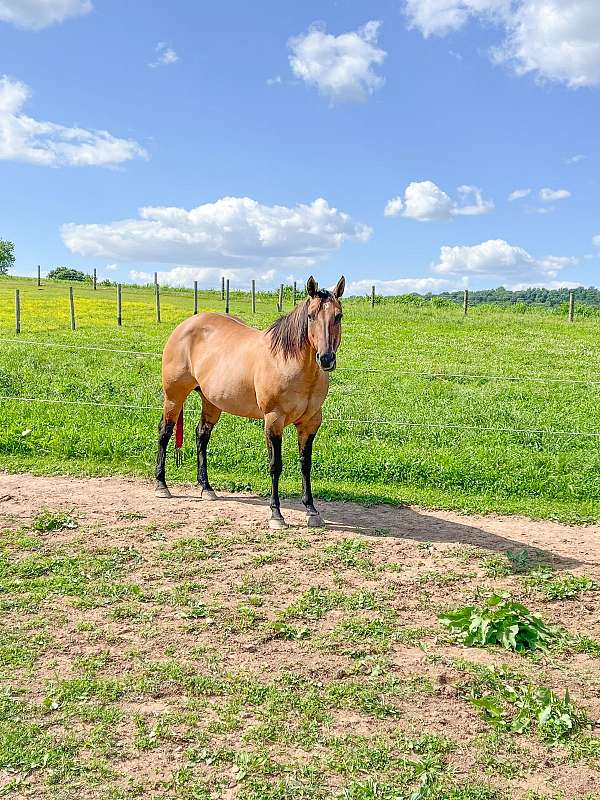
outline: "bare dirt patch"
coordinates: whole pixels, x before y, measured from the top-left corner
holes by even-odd
[[[84,479],[1,474],[0,515],[2,555],[0,673],[5,692],[4,716],[0,716],[0,788],[13,797],[166,798],[269,800],[343,797],[370,800],[407,797],[419,790],[419,800],[516,798],[594,795],[599,773],[600,668],[600,526],[575,527],[514,517],[475,517],[416,508],[364,507],[350,503],[319,503],[327,529],[307,529],[301,504],[284,502],[287,531],[268,531],[268,504],[255,496],[225,494],[216,502],[203,502],[194,486],[178,486],[171,501],[156,499],[149,482],[118,479]],[[492,667],[563,695],[566,689],[588,719],[580,732],[557,745],[542,740],[533,725],[521,735],[494,728],[469,699],[473,681]],[[493,592],[506,592],[569,633],[568,644],[527,658],[505,650],[461,647],[438,622],[439,611],[479,602]],[[72,525],[37,522],[42,509],[74,520]],[[528,580],[541,563],[547,571],[537,583]],[[585,589],[573,579],[590,579]]]

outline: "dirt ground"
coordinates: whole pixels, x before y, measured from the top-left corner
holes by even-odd
[[[318,507],[330,531],[353,531],[368,536],[379,536],[381,531],[394,537],[420,542],[428,541],[443,544],[460,544],[483,548],[496,552],[523,547],[537,548],[547,552],[551,559],[575,562],[600,567],[600,525],[570,526],[547,521],[539,521],[517,516],[469,516],[447,511],[439,511],[410,507],[379,506],[365,507],[354,503],[317,501]],[[50,506],[67,510],[73,507],[85,512],[88,517],[105,519],[123,512],[142,513],[164,519],[174,519],[194,529],[212,517],[229,516],[241,525],[263,525],[269,517],[268,502],[253,495],[219,492],[219,501],[204,502],[197,487],[189,485],[172,486],[173,496],[171,501],[155,498],[151,482],[113,478],[80,479],[69,477],[36,477],[29,475],[0,474],[0,507],[3,515],[34,516],[41,507]],[[283,500],[282,510],[290,526],[305,528],[305,516],[301,502]]]
[[[552,600],[525,586],[523,575],[498,568],[498,560],[516,552],[553,568],[556,575],[583,575],[600,582],[600,525],[576,527],[518,517],[468,516],[444,511],[317,501],[326,529],[307,529],[301,503],[285,500],[281,508],[290,527],[285,532],[267,530],[268,502],[249,494],[220,493],[218,501],[204,502],[195,486],[172,486],[171,500],[156,499],[150,482],[112,478],[38,477],[0,473],[0,531],[29,530],[42,509],[68,513],[77,525],[42,534],[33,551],[47,555],[132,547],[136,553],[124,574],[140,588],[138,595],[94,602],[84,592],[77,602],[59,587],[43,597],[33,612],[22,602],[9,609],[4,623],[24,630],[45,613],[51,642],[28,665],[2,672],[3,683],[18,687],[32,704],[60,694],[62,682],[81,674],[81,664],[96,659],[95,678],[130,681],[114,704],[116,737],[99,749],[111,772],[94,786],[70,775],[62,780],[61,798],[98,798],[297,798],[309,794],[268,794],[252,782],[288,780],[293,765],[317,765],[322,780],[313,797],[389,797],[350,792],[358,780],[389,781],[392,767],[338,766],[340,742],[359,742],[387,741],[394,754],[420,752],[405,743],[425,734],[453,740],[440,762],[456,785],[481,783],[504,798],[598,797],[600,748],[584,756],[563,745],[548,746],[533,734],[498,736],[460,689],[469,670],[459,663],[507,667],[563,695],[565,687],[590,720],[586,736],[597,737],[600,720],[600,660],[589,652],[572,650],[529,659],[507,651],[464,647],[449,638],[436,619],[439,610],[475,602],[493,591],[506,591],[570,634],[600,641],[600,591],[587,591],[574,598]],[[194,717],[196,697],[180,676],[148,689],[149,673],[167,659],[186,669],[220,669],[219,675],[244,674],[264,683],[292,674],[329,697],[330,713],[313,739],[288,740],[292,717],[282,720],[288,734],[264,731],[275,724],[261,705],[233,694],[211,697]],[[363,701],[330,701],[359,680],[367,687],[386,680],[403,682],[404,690],[388,690],[396,708],[392,714],[370,712]],[[43,767],[28,768],[14,786],[14,765],[1,774],[0,783],[11,797],[56,797]],[[377,598],[372,605],[333,607],[312,614],[292,610],[307,593],[314,589],[341,592],[349,599],[365,592]],[[65,703],[48,729],[57,735],[71,726],[89,736],[89,717]],[[253,773],[247,758],[241,771],[240,752],[256,754],[257,742],[276,766]],[[212,752],[230,755],[193,760],[189,749],[199,741]],[[206,788],[206,794],[186,793],[181,774]],[[140,744],[141,729],[156,732],[147,747]],[[87,740],[80,755],[99,757]]]

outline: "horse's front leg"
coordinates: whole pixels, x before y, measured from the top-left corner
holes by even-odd
[[[307,526],[312,527],[324,527],[324,522],[314,505],[311,483],[312,453],[313,443],[322,421],[321,410],[309,420],[296,423],[302,476],[303,491],[302,500],[307,512]]]
[[[272,484],[271,499],[270,498],[271,517],[269,521],[269,527],[273,529],[283,529],[288,527],[281,513],[279,493],[279,481],[283,467],[282,458],[282,439],[284,424],[284,419],[274,413],[270,413],[265,416],[265,433],[269,458],[269,465]]]

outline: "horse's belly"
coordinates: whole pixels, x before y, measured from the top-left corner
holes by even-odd
[[[221,381],[209,381],[200,387],[203,395],[208,401],[224,412],[243,417],[261,419],[263,415],[257,404],[255,392],[253,387],[242,384],[223,386]]]

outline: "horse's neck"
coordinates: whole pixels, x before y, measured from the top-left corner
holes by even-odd
[[[301,358],[298,361],[301,366],[300,368],[305,378],[310,384],[315,384],[321,372],[320,368],[316,360],[316,351],[308,342],[304,347]]]

